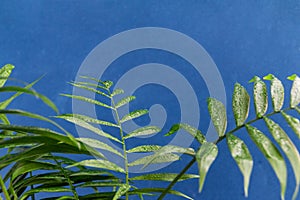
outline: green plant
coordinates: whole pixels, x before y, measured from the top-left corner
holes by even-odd
[[[39,98],[52,109],[57,112],[57,108],[49,99],[33,90],[31,88],[38,80],[24,87],[12,86],[3,86],[7,80],[13,68],[11,65],[7,65],[0,69],[1,81],[1,85],[0,92],[13,92],[14,94],[6,100],[1,103],[0,115],[2,122],[0,125],[1,132],[0,137],[0,148],[8,152],[0,158],[0,167],[1,171],[5,169],[8,171],[2,180],[0,176],[0,187],[4,195],[6,200],[13,199],[27,199],[30,195],[34,200],[35,194],[46,192],[54,193],[69,192],[72,196],[63,194],[59,196],[60,198],[71,199],[89,199],[88,195],[80,196],[75,189],[86,188],[96,188],[90,184],[93,180],[105,183],[119,181],[114,175],[107,171],[101,170],[94,170],[83,167],[79,167],[71,170],[64,166],[71,165],[77,162],[71,158],[76,154],[93,157],[97,156],[102,157],[102,155],[77,140],[69,133],[56,123],[49,119],[40,115],[20,110],[6,108],[15,98],[24,93],[30,94]],[[48,122],[63,133],[56,132],[49,129],[31,126],[21,126],[11,125],[8,119],[8,115],[16,115],[19,117],[28,117]],[[113,193],[106,192],[102,193],[103,199],[110,197]],[[7,187],[4,182],[8,183]]]
[[[291,164],[296,182],[293,199],[297,198],[300,182],[300,159],[299,152],[296,147],[287,134],[278,123],[275,122],[270,118],[274,115],[281,115],[300,139],[300,123],[297,118],[287,113],[293,111],[300,113],[300,109],[298,106],[300,102],[300,78],[295,74],[287,78],[293,82],[290,94],[290,104],[288,108],[283,108],[284,96],[284,88],[280,80],[270,73],[264,79],[271,82],[271,95],[273,110],[267,114],[268,102],[268,95],[266,83],[258,77],[254,77],[250,82],[254,82],[253,95],[256,118],[246,122],[250,108],[250,96],[244,87],[237,83],[235,84],[234,91],[232,98],[232,107],[234,115],[236,127],[231,130],[226,132],[227,122],[227,116],[225,107],[219,100],[212,98],[208,98],[207,102],[210,115],[219,137],[215,142],[206,142],[204,137],[201,132],[195,128],[191,127],[186,124],[175,124],[167,135],[171,135],[181,128],[196,137],[201,145],[196,151],[196,156],[186,166],[170,184],[158,199],[163,199],[167,192],[188,169],[197,161],[200,176],[199,181],[199,191],[201,191],[204,183],[205,178],[210,166],[215,159],[218,153],[218,149],[216,145],[223,140],[226,140],[232,156],[236,162],[244,178],[244,194],[248,197],[248,188],[253,165],[253,160],[251,154],[246,145],[241,139],[233,134],[244,127],[253,141],[268,161],[273,169],[281,185],[281,199],[285,199],[285,193],[287,182],[287,173],[286,164],[282,154],[269,138],[252,124],[260,120],[264,121],[269,131]]]
[[[61,118],[91,131],[96,134],[111,140],[120,145],[122,150],[121,152],[113,146],[107,144],[92,138],[76,138],[80,141],[91,147],[108,151],[118,156],[118,159],[124,162],[123,166],[119,166],[105,158],[105,157],[93,159],[83,160],[68,167],[80,166],[91,167],[110,170],[121,174],[123,182],[113,186],[119,187],[118,188],[112,200],[120,199],[124,195],[126,200],[129,199],[129,195],[136,195],[143,199],[143,195],[152,195],[156,193],[164,192],[164,188],[137,188],[135,181],[171,181],[175,174],[168,173],[148,174],[131,177],[129,171],[130,167],[141,165],[146,165],[151,158],[151,164],[160,163],[168,163],[179,159],[179,156],[174,153],[185,153],[194,156],[195,152],[191,149],[184,148],[177,146],[172,146],[173,151],[164,154],[155,156],[155,158],[151,155],[145,155],[133,161],[129,162],[128,155],[132,153],[141,153],[159,151],[157,150],[163,149],[160,145],[147,144],[129,149],[127,146],[128,142],[138,136],[151,135],[160,132],[160,128],[155,126],[146,126],[133,131],[127,134],[123,130],[123,124],[128,121],[142,116],[148,113],[146,109],[135,110],[124,116],[120,116],[118,109],[134,100],[135,96],[128,96],[123,98],[117,102],[115,102],[114,97],[125,92],[121,89],[111,90],[113,83],[110,81],[101,81],[94,78],[82,76],[82,78],[88,81],[70,83],[74,86],[100,95],[104,97],[103,101],[94,100],[86,97],[66,94],[63,94],[64,96],[96,105],[109,110],[115,115],[115,122],[96,119],[87,116],[74,113],[70,114],[65,114],[57,116],[57,118]],[[115,128],[109,134],[93,126],[92,124],[96,124]],[[196,175],[190,174],[186,174],[179,179],[182,180],[199,177]],[[189,197],[177,191],[169,190],[168,193],[188,198]],[[104,102],[110,102],[108,104]]]
[[[128,199],[132,196],[137,196],[141,199],[147,196],[159,195],[158,199],[162,199],[168,194],[178,195],[190,199],[187,195],[171,189],[177,182],[193,178],[199,178],[199,192],[203,188],[206,175],[211,165],[217,157],[218,151],[217,144],[226,139],[230,151],[244,177],[244,192],[247,197],[251,173],[254,163],[250,152],[244,142],[234,134],[239,130],[245,128],[253,142],[261,151],[272,167],[281,185],[281,198],[284,199],[287,179],[286,162],[281,154],[284,153],[291,164],[296,181],[296,185],[293,199],[297,198],[300,181],[300,158],[298,150],[289,137],[281,127],[285,123],[281,120],[280,125],[270,118],[274,115],[281,115],[300,139],[300,121],[294,116],[300,113],[300,78],[295,75],[288,77],[293,83],[290,93],[290,104],[287,108],[283,108],[284,94],[284,88],[280,80],[271,74],[263,78],[271,82],[270,90],[273,110],[268,112],[268,91],[265,82],[258,77],[254,77],[251,81],[254,85],[253,90],[253,95],[256,118],[248,121],[247,120],[250,109],[250,96],[244,87],[236,82],[232,99],[232,105],[236,127],[227,132],[227,116],[225,106],[215,98],[208,98],[207,104],[210,115],[219,137],[215,142],[208,142],[200,130],[187,124],[175,124],[166,135],[170,136],[182,128],[197,140],[200,145],[195,149],[169,145],[161,146],[147,142],[143,145],[128,149],[128,141],[132,140],[137,136],[150,135],[160,131],[159,127],[147,126],[126,134],[123,130],[123,123],[147,114],[147,110],[136,110],[124,116],[120,116],[118,109],[134,100],[134,96],[128,96],[115,103],[115,96],[124,92],[120,89],[112,89],[113,83],[109,81],[102,81],[89,77],[82,77],[83,81],[70,83],[75,87],[98,94],[103,97],[99,100],[93,100],[83,96],[63,95],[72,99],[96,105],[103,109],[107,109],[113,113],[115,117],[113,121],[106,119],[96,119],[76,113],[56,115],[56,118],[63,119],[90,131],[96,136],[105,137],[121,147],[121,151],[95,138],[75,138],[67,131],[55,122],[43,116],[20,110],[11,110],[1,106],[0,113],[2,122],[0,125],[1,133],[0,148],[8,149],[7,154],[0,158],[0,169],[9,168],[3,180],[0,176],[0,187],[6,199],[27,199],[30,195],[33,200],[36,194],[47,192],[64,192],[53,198],[66,199]],[[179,160],[179,153],[191,157],[191,161],[178,173],[147,173],[136,176],[131,176],[129,168],[133,166],[144,168],[157,163],[171,162]],[[3,87],[13,67],[9,65],[0,70],[1,82],[0,92],[15,92],[13,99],[23,93],[27,93],[38,97],[45,103],[57,111],[53,103],[44,96],[31,89],[32,85],[36,83],[26,85],[24,88],[8,86]],[[55,131],[46,128],[10,125],[7,115],[12,114],[38,119],[52,124]],[[170,182],[166,188],[138,188],[138,181],[159,181]],[[255,127],[254,123],[263,120],[277,144],[273,143],[262,131]],[[123,161],[124,165],[118,165],[110,161],[98,149],[106,151],[116,155]],[[133,161],[128,161],[128,155],[135,152],[144,153],[151,153]],[[187,170],[197,162],[199,174],[186,174]],[[85,155],[83,159],[77,160],[73,158],[73,154]],[[94,124],[109,127],[108,132],[98,128]],[[94,189],[90,192],[81,193],[81,187]],[[10,103],[2,103],[1,105],[6,105]]]

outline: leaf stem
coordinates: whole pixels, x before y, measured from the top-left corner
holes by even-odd
[[[35,196],[34,192],[31,196],[31,199],[34,200],[35,200]],[[29,174],[30,174],[30,177],[34,176],[33,175],[31,170]],[[34,189],[34,186],[32,185],[30,186],[31,190]]]
[[[174,179],[168,186],[164,192],[159,196],[158,200],[162,200],[166,195],[172,188],[177,182],[186,172],[194,163],[196,160],[195,155],[193,158],[185,167]]]
[[[61,171],[66,179],[67,179],[69,185],[71,190],[72,190],[72,192],[76,200],[79,200],[79,197],[73,184],[72,183],[72,182],[69,176],[65,171],[61,164],[61,162],[60,162],[51,154],[50,154],[53,158],[57,165],[60,167]]]
[[[114,99],[113,99],[111,91],[108,89],[109,94],[111,98],[111,100],[112,106],[116,116],[117,123],[119,127],[121,140],[122,141],[123,153],[124,158],[125,176],[125,184],[128,185],[129,185],[129,172],[128,161],[127,152],[126,143],[124,137],[122,126],[118,112],[116,106]],[[125,195],[126,200],[129,200],[129,196],[127,191]]]
[[[166,195],[172,188],[177,182],[185,173],[196,161],[195,155],[194,157],[181,171],[161,194],[158,198],[158,200],[162,200]],[[217,144],[226,138],[226,135],[230,133],[233,133],[244,127],[245,127],[246,124],[251,124],[262,119],[263,119],[263,117],[259,117],[251,120],[246,123],[245,123],[240,126],[236,127],[217,139],[214,143]],[[268,114],[264,115],[265,117],[269,117],[276,114],[280,113],[282,111],[288,111],[294,109],[294,108],[289,107],[277,112],[274,111]]]

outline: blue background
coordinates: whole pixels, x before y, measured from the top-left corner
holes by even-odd
[[[269,73],[273,73],[289,87],[291,82],[284,80],[288,75],[299,72],[300,62],[300,1],[294,1],[177,1],[92,1],[68,1],[48,0],[40,1],[32,0],[22,1],[0,0],[0,66],[10,62],[16,66],[13,77],[29,82],[46,73],[46,76],[36,85],[35,89],[51,98],[58,106],[61,113],[71,112],[71,100],[60,96],[59,93],[71,93],[73,88],[66,83],[75,79],[76,73],[84,59],[92,49],[102,41],[120,32],[130,29],[149,26],[169,28],[183,33],[194,39],[202,45],[214,60],[222,76],[228,96],[228,112],[231,117],[230,96],[235,82],[240,82],[250,91],[251,85],[247,83],[254,75],[263,76]],[[202,194],[197,194],[197,180],[178,184],[176,188],[197,199],[221,200],[228,199],[234,200],[243,199],[242,177],[237,167],[229,154],[225,142],[220,142],[219,147],[219,156],[209,172]],[[249,199],[263,199],[270,200],[279,199],[279,184],[272,169],[243,131],[239,135],[245,139],[253,155],[255,163],[249,191]],[[175,57],[158,52],[150,52],[145,51],[138,55],[138,60],[147,62],[152,61],[166,63],[171,66],[180,64],[181,60]],[[12,106],[50,115],[55,115],[47,108],[39,105],[35,99],[25,97]],[[209,120],[205,106],[205,99],[209,93],[204,92],[199,106],[206,117],[200,124],[200,128],[206,129]],[[295,183],[290,166],[289,164],[289,179],[287,193],[287,199],[291,198]],[[119,63],[131,66],[136,62],[132,54]],[[168,168],[175,171],[183,168],[183,162],[179,162]],[[229,117],[229,129],[233,128],[233,118]],[[299,147],[299,141],[291,132],[291,136]],[[190,171],[196,173],[196,165]],[[170,195],[167,199],[178,199]],[[142,92],[136,93],[142,97]]]

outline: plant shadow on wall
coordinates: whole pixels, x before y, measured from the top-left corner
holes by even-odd
[[[75,100],[87,102],[109,110],[114,114],[116,120],[98,119],[77,113],[65,114],[57,114],[56,118],[63,119],[85,129],[92,133],[96,137],[77,138],[51,119],[43,116],[26,111],[14,109],[7,109],[8,105],[20,95],[27,94],[37,97],[56,112],[58,111],[55,105],[46,97],[31,89],[38,80],[23,87],[13,86],[4,86],[13,69],[13,65],[6,65],[0,69],[0,93],[14,93],[6,99],[2,101],[0,105],[1,132],[0,137],[0,148],[7,153],[0,157],[0,165],[1,173],[0,182],[1,194],[4,199],[111,199],[163,199],[167,195],[175,195],[190,199],[189,195],[172,189],[177,182],[195,178],[199,179],[199,193],[204,185],[206,175],[218,154],[217,144],[225,139],[229,150],[244,178],[244,195],[248,197],[248,190],[252,169],[254,165],[251,154],[243,140],[235,135],[237,131],[244,128],[253,142],[269,162],[279,181],[281,188],[277,195],[284,199],[287,183],[287,171],[286,162],[290,162],[296,182],[293,199],[297,199],[300,181],[300,159],[299,152],[293,142],[281,126],[287,123],[300,139],[300,123],[297,117],[300,112],[300,79],[296,74],[288,77],[293,83],[290,93],[290,103],[287,108],[283,108],[284,96],[284,88],[280,80],[271,74],[266,76],[263,81],[258,77],[253,77],[253,95],[256,118],[251,120],[247,120],[250,107],[250,96],[244,87],[236,82],[232,98],[232,105],[235,121],[235,128],[227,131],[227,116],[225,106],[215,98],[208,98],[207,105],[211,118],[219,137],[215,142],[208,142],[200,130],[187,124],[175,124],[165,136],[170,136],[183,128],[187,134],[191,134],[199,144],[197,149],[187,148],[171,145],[161,146],[149,143],[145,139],[145,144],[129,149],[127,144],[136,137],[151,135],[160,132],[160,127],[146,126],[133,131],[127,134],[123,131],[123,123],[147,114],[147,110],[136,110],[124,116],[119,115],[118,109],[134,100],[135,96],[129,96],[115,102],[115,97],[123,93],[123,89],[113,89],[113,83],[109,81],[101,81],[91,77],[82,77],[82,82],[71,82],[73,86],[102,96],[104,100],[100,101],[81,96],[62,94]],[[181,154],[190,157],[190,161],[179,173],[145,173],[135,176],[128,172],[131,167],[146,168],[159,163],[169,163],[179,160]],[[9,115],[15,115],[19,117],[27,117],[47,122],[53,126],[53,130],[41,127],[16,125],[10,124]],[[138,188],[140,181],[157,181],[170,182],[166,188]],[[274,139],[274,143],[264,133],[254,126],[256,121],[263,121]],[[111,162],[100,150],[104,150],[118,157],[122,164]],[[272,104],[272,110],[268,114],[268,91],[264,80],[270,81],[270,93]],[[197,163],[199,173],[195,174],[187,174],[188,168]],[[135,160],[128,159],[131,153],[148,153],[142,157]],[[283,117],[285,121],[281,120],[281,125],[271,119],[275,114]],[[100,125],[110,127],[110,133],[96,127]],[[103,138],[111,140],[111,144],[103,143]],[[77,160],[75,155],[81,155],[81,160]],[[122,150],[116,149],[114,145],[120,146]]]

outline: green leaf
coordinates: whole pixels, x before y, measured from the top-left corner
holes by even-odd
[[[162,147],[158,145],[140,145],[142,146],[138,146],[131,149],[127,150],[128,153],[145,152],[152,152],[160,149]]]
[[[214,125],[219,137],[222,137],[225,133],[227,125],[227,119],[225,105],[224,107],[223,103],[213,98],[208,98],[207,103],[209,112]]]
[[[247,130],[250,136],[253,141],[263,154],[268,161],[272,167],[280,183],[281,187],[281,199],[284,199],[284,195],[286,190],[287,176],[287,171],[285,162],[281,154],[274,144],[260,131],[256,128],[252,126],[248,125],[246,125]]]
[[[169,136],[174,134],[175,133],[181,128],[181,124],[174,124],[170,129],[168,132],[168,133],[165,134],[165,136]]]
[[[1,120],[3,124],[5,124],[9,125],[10,123],[6,115],[0,114],[0,120]]]
[[[186,148],[178,146],[172,145],[168,145],[161,147],[159,150],[155,151],[155,152],[152,156],[148,158],[148,162],[144,164],[143,168],[145,168],[158,158],[164,155],[164,154],[177,153],[182,154],[186,154],[194,156],[195,154],[195,153],[194,149],[190,148]]]
[[[293,83],[290,94],[290,106],[291,108],[295,108],[300,102],[300,78],[296,75],[295,74],[289,77],[292,81],[293,79]]]
[[[199,150],[196,154],[196,160],[198,164],[199,174],[200,178],[199,179],[199,192],[201,192],[206,178],[207,173],[212,164],[216,158],[218,154],[218,150],[217,146],[214,143],[206,142],[202,144]]]
[[[156,154],[173,153],[187,154],[190,155],[194,156],[195,154],[195,152],[193,148],[188,148],[172,145],[167,145],[165,146],[164,146],[160,149],[157,151],[156,150]]]
[[[245,143],[240,139],[232,134],[228,134],[226,135],[227,141],[227,143],[232,156],[237,164],[244,178],[244,193],[247,198],[248,196],[248,191],[251,173],[252,173],[253,164],[253,160],[251,155]]]
[[[256,76],[250,81],[254,82],[253,92],[255,108],[256,112],[256,116],[259,118],[263,116],[266,112],[267,111],[268,103],[267,89],[266,84],[258,77]]]
[[[186,148],[178,146],[172,145],[168,145],[161,147],[159,150],[155,151],[155,153],[151,156],[148,158],[148,162],[145,163],[143,167],[144,168],[145,168],[150,165],[150,164],[154,162],[159,158],[166,154],[177,153],[182,154],[186,154],[194,156],[195,154],[195,153],[194,149],[190,148]]]
[[[154,126],[148,126],[140,128],[136,130],[135,130],[122,138],[126,139],[134,137],[149,135],[157,133],[161,131],[162,130],[158,127]]]
[[[111,95],[112,97],[117,95],[125,93],[124,92],[124,90],[118,88],[114,90]]]
[[[127,104],[136,99],[136,97],[134,96],[130,96],[126,97],[120,100],[120,101],[116,103],[115,108],[119,108],[126,104]]]
[[[33,133],[41,134],[49,136],[51,136],[52,139],[53,137],[54,139],[55,135],[59,138],[62,139],[62,138],[66,141],[68,141],[68,144],[77,145],[78,148],[80,149],[81,146],[80,145],[72,135],[66,131],[65,132],[67,135],[67,137],[63,135],[59,134],[48,129],[46,129],[35,127],[19,126],[5,125],[1,125],[0,123],[0,129],[8,130],[12,131],[21,132],[29,132],[31,131]],[[59,125],[56,126],[60,127]],[[55,121],[54,124],[56,124]],[[68,140],[65,139],[68,138]],[[63,127],[62,129],[64,130]],[[29,114],[28,112],[27,114]],[[36,115],[35,117],[37,117]]]
[[[9,98],[4,101],[0,103],[0,109],[6,109],[9,104],[15,99],[23,93],[24,92],[17,92]],[[43,77],[40,77],[40,78],[29,84],[25,86],[25,89],[29,89],[41,79]]]
[[[105,181],[109,186],[109,183],[120,181],[118,179],[106,172],[98,170],[87,170],[83,168],[82,168],[77,172],[73,172],[65,168],[64,169],[64,174],[60,171],[55,172],[51,172],[51,171],[47,173],[43,172],[42,174],[39,174],[27,177],[25,179],[19,180],[16,179],[16,181],[13,185],[17,192],[23,189],[31,186],[38,185],[43,188],[48,187],[52,187],[55,185],[63,186],[67,186],[69,185],[68,180],[64,177],[66,176],[64,175],[69,176],[70,180],[72,183],[76,183],[76,187],[85,187],[85,186],[82,185],[86,183],[86,187],[87,187],[88,187],[88,183],[90,183],[90,181],[102,181],[105,185]],[[103,187],[105,187],[104,184]]]
[[[11,185],[12,185],[12,182],[10,182],[9,189],[7,190],[9,190],[11,195],[9,196],[11,196],[15,199],[18,199],[18,194],[17,196],[15,189],[14,191],[14,187],[13,189]]]
[[[233,111],[236,124],[236,126],[240,126],[243,125],[248,116],[249,111],[250,99],[249,95],[244,87],[242,86],[238,83],[236,83],[234,87],[234,91],[232,99]]]
[[[129,192],[127,192],[131,195],[135,195],[147,193],[161,193],[165,191],[165,188],[144,188],[140,189],[136,189]],[[169,190],[168,193],[171,194],[182,197],[188,199],[193,200],[192,198],[180,192],[173,190]]]
[[[86,182],[82,184],[81,184],[78,186],[76,186],[82,188],[87,187],[116,187],[121,186],[124,184],[119,182],[121,181],[116,180],[118,181],[114,181],[110,180],[109,182],[105,181],[97,182]]]
[[[18,164],[16,169],[13,173],[11,179],[13,180],[20,175],[25,174],[28,172],[34,171],[37,170],[56,170],[60,167],[54,164],[42,162],[32,161],[25,161],[19,164]]]
[[[44,136],[44,137],[48,137],[55,140],[74,146],[75,145],[77,146],[70,138],[66,136],[56,132],[49,129],[42,128],[36,127],[24,126],[6,125],[0,124],[0,129],[3,130],[13,131],[20,132],[26,132]]]
[[[81,84],[77,84],[76,82],[74,83],[69,83],[72,85],[75,87],[76,87],[90,91],[94,93],[99,94],[105,97],[110,98],[111,98],[109,95],[94,88],[89,87]]]
[[[91,118],[82,115],[67,114],[63,115],[55,116],[56,118],[60,118],[75,124],[93,132],[99,135],[115,141],[121,143],[122,143],[120,140],[101,130],[93,126],[87,122],[85,121],[89,121],[90,123],[91,119]],[[116,127],[118,125],[113,124],[113,125],[109,122],[100,121],[102,124]],[[95,121],[93,120],[91,121],[93,122]],[[99,122],[98,120],[97,123]]]
[[[76,161],[70,158],[63,156],[65,155],[61,156],[57,156],[50,154],[51,155],[46,155],[39,159],[40,160],[46,160],[44,161],[50,160],[54,160],[55,162],[55,160],[60,163],[63,164],[73,164],[78,161]]]
[[[58,113],[58,110],[54,103],[48,98],[47,97],[32,90],[28,90],[30,89],[14,86],[5,86],[7,87],[2,87],[0,88],[0,92],[14,92],[25,93],[33,95],[39,98],[40,99],[47,105],[51,108],[57,113]]]
[[[4,196],[6,200],[10,200],[10,196],[4,182],[0,174],[0,186],[4,195]]]
[[[80,195],[80,200],[95,200],[93,199],[102,200],[112,200],[113,196],[114,196],[115,192],[100,192],[96,193],[93,193],[81,196]]]
[[[76,198],[72,196],[61,196],[54,199],[58,200],[76,200]]]
[[[94,77],[82,75],[81,75],[78,77],[85,79],[91,80],[97,82],[97,83],[101,83],[104,82]]]
[[[129,120],[137,118],[144,115],[148,113],[148,110],[144,109],[145,110],[138,110],[131,112],[123,117],[120,121],[122,123],[123,123]]]
[[[64,94],[60,94],[63,96],[68,97],[70,98],[79,100],[87,102],[93,104],[103,107],[107,108],[112,109],[112,107],[106,104],[96,100],[81,96],[74,95]]]
[[[1,68],[0,71],[0,87],[3,87],[11,73],[12,73],[12,71],[14,68],[14,66],[10,64],[7,64]]]
[[[179,160],[180,157],[178,155],[171,153],[168,153],[158,156],[153,160],[152,160],[151,164],[161,163],[165,163],[172,162]],[[146,156],[136,160],[128,164],[130,166],[144,165],[147,164],[152,157],[152,155],[148,156]]]
[[[283,112],[281,112],[283,116],[288,123],[289,125],[296,134],[300,140],[300,121],[298,119],[291,116],[282,111]]]
[[[276,123],[270,119],[264,117],[264,120],[268,128],[272,135],[275,140],[279,145],[289,160],[292,166],[294,173],[296,181],[296,187],[294,192],[293,199],[295,200],[298,194],[300,183],[300,156],[298,151],[296,147],[282,128]]]
[[[24,200],[28,198],[30,196],[36,193],[49,192],[53,193],[62,192],[71,192],[71,189],[66,188],[62,187],[51,187],[49,188],[39,188],[31,189],[23,194],[20,199],[20,200]]]
[[[123,158],[124,156],[117,150],[107,144],[95,139],[89,138],[76,138],[80,141],[94,148],[97,148],[101,149],[106,150],[115,154],[118,155]]]
[[[85,122],[90,123],[98,124],[108,126],[115,127],[119,128],[120,127],[116,124],[109,122],[101,120],[95,119],[91,117],[79,114],[62,114],[64,115],[55,116],[58,118],[68,119],[70,122],[71,118],[77,119],[75,120],[80,120]]]
[[[146,174],[138,176],[137,176],[130,178],[131,181],[135,181],[139,180],[141,181],[145,180],[156,181],[164,181],[171,182],[176,178],[178,174],[174,173],[157,173],[153,174]],[[199,175],[193,174],[183,174],[178,181],[182,181],[195,178],[199,178]]]
[[[105,86],[101,85],[88,82],[82,82],[78,81],[74,83],[77,83],[75,84],[81,85],[88,86],[96,88],[102,89],[107,92],[108,90]]]
[[[79,76],[82,78],[92,80],[103,85],[104,87],[105,85],[105,88],[109,89],[113,84],[113,82],[111,81],[102,81],[96,78],[88,76]]]
[[[51,145],[43,144],[27,149],[22,149],[24,150],[20,152],[15,154],[10,154],[4,157],[0,157],[0,169],[1,169],[11,164],[11,163],[19,161],[28,159],[31,160],[41,157],[43,155],[49,155],[49,152],[55,153],[76,154],[81,154],[90,155],[94,154],[100,157],[105,157],[99,152],[94,152],[90,150],[80,150],[77,148],[73,146],[67,145],[62,143],[58,143],[58,144]]]
[[[12,138],[5,140],[0,141],[0,148],[8,148],[22,146],[28,146],[28,147],[32,146],[36,144],[44,143],[51,144],[56,144],[57,142],[57,140],[53,140],[49,138],[47,138],[40,136],[21,136],[13,138]]]
[[[85,169],[83,170],[77,171],[71,174],[70,176],[71,178],[74,177],[80,177],[93,176],[97,176],[101,175],[102,179],[101,180],[113,179],[117,179],[116,177],[112,175],[112,173],[105,171],[99,171],[98,169],[94,170],[88,169],[89,170]]]
[[[187,124],[181,123],[179,124],[177,124],[173,125],[167,134],[165,134],[165,136],[169,136],[173,134],[179,130],[179,129],[183,129],[193,136],[193,137],[197,139],[197,141],[201,144],[205,142],[206,142],[206,138],[205,137],[201,132],[201,131]]]
[[[115,194],[113,198],[113,200],[117,200],[127,192],[128,192],[128,191],[131,187],[131,186],[127,184],[123,184],[123,185],[119,187],[119,188]]]
[[[284,101],[284,88],[280,80],[275,77],[274,75],[270,74],[266,76],[265,75],[264,80],[270,80],[271,82],[271,90],[272,104],[275,112],[276,112],[280,111],[283,105]]]
[[[81,166],[92,167],[105,169],[114,171],[118,172],[125,173],[124,169],[114,163],[111,162],[107,160],[93,159],[89,159],[91,160],[84,160],[72,165],[68,166],[67,167],[67,168],[74,167],[79,165]]]
[[[40,120],[48,122],[60,129],[66,133],[68,133],[65,129],[55,122],[43,116],[33,113],[21,110],[14,109],[6,110],[2,109],[4,110],[0,110],[0,115],[3,114],[11,114],[23,116],[29,117],[31,118]]]

